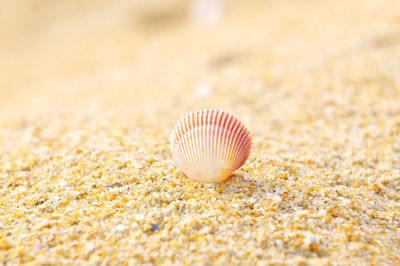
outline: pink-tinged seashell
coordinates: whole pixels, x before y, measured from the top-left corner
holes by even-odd
[[[191,112],[181,119],[175,127],[171,137],[171,143],[172,155],[178,166],[185,174],[189,178],[196,181],[209,182],[222,182],[228,179],[234,171],[241,167],[249,157],[251,146],[251,138],[248,131],[240,121],[233,116],[223,111],[206,109]]]

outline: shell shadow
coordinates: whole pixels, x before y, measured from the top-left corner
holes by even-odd
[[[239,173],[233,173],[233,174],[229,176],[227,180],[223,183],[221,184],[226,184],[241,180],[245,180],[244,175],[245,174]]]
[[[248,174],[240,172],[232,174],[226,181],[216,185],[223,189],[223,194],[229,197],[233,194],[243,193],[247,195],[251,194],[252,195],[259,195],[265,193],[265,189],[264,183],[267,181],[259,179],[251,178]]]

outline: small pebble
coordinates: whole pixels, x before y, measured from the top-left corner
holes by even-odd
[[[151,226],[151,230],[155,232],[159,231],[159,226],[156,224],[152,224]]]

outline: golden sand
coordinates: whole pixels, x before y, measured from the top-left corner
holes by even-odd
[[[140,264],[271,265],[363,265],[374,264],[399,265],[400,258],[400,0],[256,1],[235,0],[217,5],[177,0],[125,1],[66,1],[6,1],[0,4],[0,264],[65,265],[135,265]],[[190,181],[175,166],[170,153],[169,136],[175,123],[188,111],[207,107],[224,109],[240,118],[252,133],[254,144],[249,161],[224,184],[203,184]]]

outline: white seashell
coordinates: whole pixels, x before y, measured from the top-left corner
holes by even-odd
[[[248,131],[240,121],[233,116],[223,111],[208,109],[191,112],[181,119],[175,127],[171,137],[171,145],[172,155],[178,166],[185,174],[189,178],[196,181],[209,182],[222,182],[228,179],[234,171],[241,167],[249,157],[251,146],[251,138]]]

